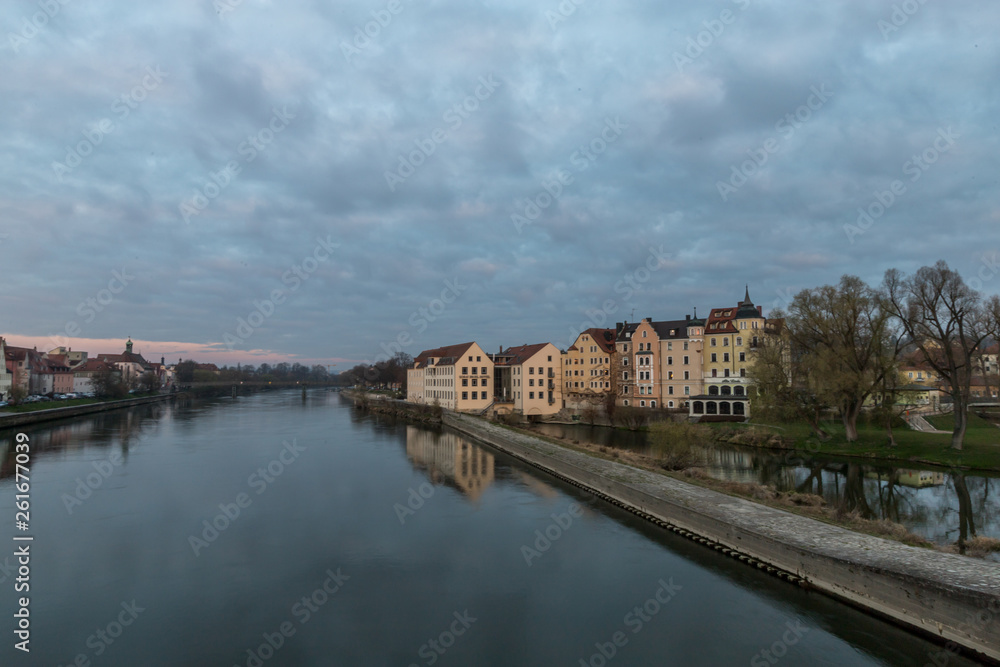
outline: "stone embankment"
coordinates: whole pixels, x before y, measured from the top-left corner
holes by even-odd
[[[90,414],[168,400],[172,399],[172,395],[159,395],[138,398],[104,402],[20,413],[0,414],[0,429],[19,427],[42,422]]]
[[[1000,664],[1000,564],[918,548],[852,531],[611,461],[596,458],[468,416],[444,411],[444,424],[664,527],[780,577],[817,590],[936,639],[943,644],[942,655],[963,653]]]

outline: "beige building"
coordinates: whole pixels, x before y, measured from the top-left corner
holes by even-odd
[[[563,394],[567,407],[577,409],[593,403],[613,390],[612,365],[615,352],[615,331],[611,329],[591,328],[579,334],[572,346],[562,354],[562,372]]]
[[[493,401],[494,362],[476,342],[471,342],[423,351],[414,359],[414,367],[407,370],[407,401],[412,403],[437,404],[446,409],[462,412],[478,412],[486,410]]]
[[[637,323],[620,323],[617,327],[617,347],[620,360],[617,369],[621,386],[619,400],[620,405],[649,408],[686,409],[691,396],[701,394],[704,388],[702,355],[704,322],[695,316],[686,316],[684,320],[656,321],[646,318]]]
[[[516,412],[528,416],[553,415],[563,408],[562,353],[552,342],[507,348],[493,356],[496,372],[496,412]]]

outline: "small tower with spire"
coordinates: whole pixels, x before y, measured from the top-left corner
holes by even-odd
[[[129,337],[126,343],[126,353],[132,353],[133,343]]]

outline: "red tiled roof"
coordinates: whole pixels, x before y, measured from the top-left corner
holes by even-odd
[[[587,334],[598,344],[602,351],[609,354],[615,352],[615,329],[590,328],[582,332]]]

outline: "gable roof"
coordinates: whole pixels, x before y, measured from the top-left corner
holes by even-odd
[[[414,360],[414,368],[426,366],[429,359],[437,359],[434,365],[450,365],[454,363],[456,359],[464,355],[476,342],[469,342],[459,344],[422,351]]]
[[[494,362],[500,365],[521,365],[551,343],[536,344],[516,346],[503,350],[498,354],[493,356]]]
[[[585,330],[578,335],[577,340],[585,334],[589,336],[600,348],[605,353],[609,354],[614,352],[615,334],[615,329],[590,328]],[[578,349],[575,343],[569,350],[573,350]]]

